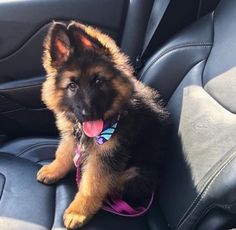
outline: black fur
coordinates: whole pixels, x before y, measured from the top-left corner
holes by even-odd
[[[120,122],[117,132],[120,132],[120,142],[123,149],[128,155],[128,160],[125,169],[136,167],[138,170],[139,175],[126,183],[123,192],[123,196],[132,203],[142,203],[143,199],[150,198],[150,194],[160,186],[163,172],[163,161],[168,145],[168,137],[167,137],[170,126],[170,122],[167,111],[163,109],[160,105],[158,107],[159,111],[153,111],[145,100],[145,96],[137,92],[134,92],[133,96],[127,104],[125,109],[128,113]],[[135,103],[131,102],[135,99]]]

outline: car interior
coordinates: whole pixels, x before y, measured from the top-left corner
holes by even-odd
[[[59,136],[53,115],[41,101],[41,86],[46,77],[41,60],[45,35],[53,20],[67,22],[75,20],[97,27],[112,37],[129,57],[136,70],[136,76],[139,80],[157,90],[171,115],[174,128],[169,135],[169,143],[170,149],[165,158],[164,178],[150,209],[145,215],[138,217],[123,217],[101,210],[81,229],[90,230],[132,230],[165,230],[169,229],[184,230],[196,229],[207,230],[222,230],[236,228],[236,125],[236,41],[236,0],[115,0],[66,0],[1,0],[0,5],[0,159],[0,230],[60,230],[65,229],[63,222],[63,212],[71,201],[76,191],[75,171],[54,185],[43,185],[36,180],[36,175],[41,166],[52,161],[59,141]]]

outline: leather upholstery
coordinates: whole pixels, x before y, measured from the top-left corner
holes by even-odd
[[[166,175],[153,207],[147,215],[137,218],[124,218],[101,211],[83,229],[94,230],[107,229],[164,230],[169,228],[181,230],[186,229],[228,229],[236,226],[236,134],[236,123],[235,112],[236,98],[234,94],[236,87],[235,75],[236,57],[236,0],[222,0],[214,13],[208,15],[173,38],[155,54],[149,60],[140,75],[140,79],[147,84],[159,90],[166,104],[172,115],[174,127],[173,135],[170,134],[170,143],[171,149],[166,162]],[[74,178],[73,173],[55,185],[49,186],[42,185],[35,180],[35,175],[40,165],[52,159],[58,140],[44,138],[31,138],[14,141],[0,148],[0,162],[0,230],[11,229],[23,230],[32,229],[64,229],[62,221],[63,211],[72,198],[75,191]]]
[[[172,39],[163,47],[152,56],[146,64],[140,74],[140,80],[151,86],[155,88],[159,91],[163,98],[165,102],[167,102],[175,90],[178,85],[182,80],[191,67],[200,61],[206,58],[210,51],[212,45],[213,35],[213,23],[212,25],[213,15],[211,14],[205,17],[187,29],[183,30],[180,34]]]
[[[76,191],[75,178],[75,171],[54,185],[47,186],[36,181],[36,174],[41,164],[51,161],[58,143],[56,139],[36,138],[29,138],[25,139],[20,139],[7,144],[0,149],[0,230],[46,230],[51,229],[60,230],[65,229],[63,223],[63,212],[72,200]],[[158,230],[165,230],[167,226],[159,210],[155,209],[147,215],[136,218],[126,218],[111,214],[104,211],[100,211],[83,229],[87,230],[104,229],[115,229],[113,230],[128,229],[147,230],[151,228]],[[156,224],[156,214],[158,217],[158,222]]]
[[[52,160],[55,156],[55,152],[58,145],[59,141],[54,138],[21,138],[23,139],[18,139],[7,143],[0,148],[0,152],[4,152],[13,155],[13,156],[23,158],[39,164],[43,164]]]
[[[179,34],[150,59],[140,76],[144,82],[160,90],[169,110],[172,114],[175,131],[171,142],[172,150],[168,157],[166,172],[166,177],[159,193],[159,202],[162,210],[171,228],[176,229],[228,229],[236,225],[235,207],[236,197],[236,122],[235,112],[236,100],[235,94],[236,84],[236,29],[235,25],[236,15],[236,0],[222,0],[214,13],[205,17],[193,26]]]

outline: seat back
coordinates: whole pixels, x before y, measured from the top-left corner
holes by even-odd
[[[236,125],[236,69],[236,0],[222,0],[216,10],[185,30],[170,41],[149,60],[141,74],[140,79],[160,91],[172,116],[175,129],[173,137],[169,137],[172,147],[167,160],[166,174],[159,195],[159,202],[171,229],[226,229],[236,226],[235,212],[236,208]]]

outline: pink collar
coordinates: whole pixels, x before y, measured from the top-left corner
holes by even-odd
[[[146,213],[149,209],[153,201],[154,197],[154,192],[152,192],[151,196],[148,203],[144,206],[138,207],[132,207],[119,196],[119,194],[115,194],[109,195],[105,201],[103,206],[102,209],[107,211],[121,216],[130,217],[137,217],[142,215]],[[74,158],[74,162],[77,169],[76,178],[76,180],[79,187],[81,176],[80,166],[81,160],[81,153],[79,145],[77,145],[76,154]]]

